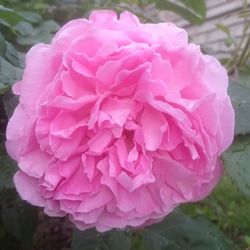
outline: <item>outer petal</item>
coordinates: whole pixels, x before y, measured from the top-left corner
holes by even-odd
[[[38,179],[29,176],[21,171],[19,171],[15,174],[14,178],[14,182],[17,190],[22,199],[27,201],[33,205],[42,207],[45,203],[45,201],[39,192]]]
[[[23,106],[28,115],[33,115],[36,110],[36,103],[39,98],[41,94],[57,73],[60,60],[60,54],[56,50],[52,50],[49,45],[42,44],[38,44],[31,49],[26,56],[26,68],[25,68],[22,80],[20,102]]]

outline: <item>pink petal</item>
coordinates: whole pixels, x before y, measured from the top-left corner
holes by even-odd
[[[38,188],[39,188],[37,179],[29,176],[21,171],[19,171],[15,174],[14,178],[14,182],[17,190],[22,199],[27,201],[33,205],[43,207],[45,202],[43,198],[40,194]]]
[[[42,44],[38,44],[31,49],[26,56],[26,68],[25,68],[22,80],[21,90],[20,103],[23,104],[25,110],[30,114],[34,114],[36,110],[36,105],[34,105],[37,101],[49,83],[51,82],[58,70],[58,66],[60,62],[61,56],[56,50],[51,49],[51,46]]]
[[[159,112],[149,107],[145,107],[143,112],[141,120],[143,136],[144,136],[144,140],[146,149],[150,151],[156,151],[161,143],[161,142],[163,134],[166,128],[166,122],[165,118],[162,113]]]
[[[158,57],[152,61],[152,75],[155,79],[159,79],[163,81],[166,84],[171,82],[173,76],[173,72],[172,71],[171,65],[168,61],[164,60],[159,57]]]
[[[104,153],[102,152],[106,149],[110,142],[112,138],[112,134],[111,132],[107,130],[104,130],[94,136],[91,140],[90,139],[88,143],[89,149],[89,151],[95,153]]]
[[[42,177],[42,176],[45,172],[48,166],[53,160],[53,158],[49,155],[40,151],[41,150],[36,150],[23,155],[21,155],[18,160],[18,165],[22,171],[29,175],[30,176],[38,178]]]
[[[106,28],[110,26],[108,25],[113,25],[117,20],[117,16],[116,12],[115,12],[111,10],[102,10],[98,11],[92,11],[89,17],[89,20],[94,22],[96,24],[102,26]]]
[[[104,206],[111,200],[113,199],[113,197],[111,193],[108,189],[104,188],[101,191],[96,194],[91,196],[92,197],[87,197],[87,200],[82,202],[80,206],[78,207],[77,212],[86,213],[91,211],[97,208],[100,208]]]

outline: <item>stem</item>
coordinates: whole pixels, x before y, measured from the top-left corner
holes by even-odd
[[[245,64],[243,63],[247,60],[248,56],[248,50],[250,46],[250,36],[249,36],[246,42],[242,52],[238,60],[237,60],[237,56],[235,60],[234,57],[231,57],[233,58],[231,59],[236,61],[236,63],[231,66],[228,71],[228,73],[229,75],[233,73],[234,69],[243,65]]]
[[[237,60],[238,56],[238,52],[241,48],[245,37],[246,37],[246,34],[250,26],[249,27],[249,22],[248,17],[244,16],[244,27],[243,31],[242,36],[238,44],[238,46],[236,46],[235,50],[232,54],[231,61],[230,59],[226,65],[226,68],[228,68],[228,74],[230,75],[234,71],[238,64],[237,64],[239,60]],[[248,9],[245,3],[246,1],[243,3],[243,7],[242,11],[244,11],[248,10]],[[241,54],[240,59],[242,55],[243,54]]]
[[[250,56],[250,49],[246,55],[243,60],[242,65],[245,65],[247,61]]]
[[[250,44],[250,36],[249,36],[244,47],[240,57],[236,65],[237,66],[241,66],[243,64],[245,56],[247,55]]]

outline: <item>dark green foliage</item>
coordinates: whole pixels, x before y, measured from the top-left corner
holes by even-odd
[[[23,20],[23,18],[18,12],[0,5],[0,19],[2,23],[7,23],[9,25],[14,25]]]
[[[128,232],[112,230],[112,231],[105,233],[99,233],[94,230],[95,229],[90,229],[83,232],[80,231],[76,229],[73,231],[72,242],[72,250],[117,250],[115,249],[124,250],[129,250],[131,247],[131,236],[132,234]]]
[[[29,43],[30,46],[37,42],[47,41],[51,38],[52,34],[58,27],[56,23],[52,21],[43,21],[41,16],[36,13],[25,11],[15,11],[9,8],[0,6],[0,26],[1,30],[0,35],[0,216],[0,250],[7,250],[13,249],[22,250],[28,250],[33,248],[33,238],[37,223],[37,209],[28,204],[20,199],[18,195],[14,190],[13,176],[17,169],[16,163],[7,156],[4,146],[5,140],[5,130],[8,117],[12,114],[17,102],[17,98],[11,94],[10,89],[12,84],[21,78],[24,61],[24,55],[28,47],[24,44],[19,45],[18,42],[22,37],[22,30],[19,29],[19,24],[25,22],[30,24],[34,32],[37,30],[43,35],[45,39],[40,41],[37,40]],[[27,33],[25,38],[27,39]]]
[[[193,24],[200,24],[204,22],[206,17],[206,8],[205,1],[203,0],[198,0],[200,1],[194,0],[185,0],[179,1],[181,0],[175,1],[161,0],[157,0],[156,3],[156,7],[160,8],[158,9],[163,9],[170,10],[181,16],[188,21]]]
[[[209,249],[218,250],[231,250],[231,243],[223,234],[219,229],[210,222],[203,217],[198,217],[194,219],[180,212],[174,212],[167,217],[162,223],[156,224],[151,227],[147,229],[145,234],[146,235],[142,234],[144,245],[143,249],[148,250],[211,250]]]
[[[234,143],[226,153],[224,153],[223,158],[227,172],[241,192],[245,194],[249,199],[250,197],[250,164],[249,166],[250,160],[250,136],[244,136],[237,138]]]
[[[0,58],[0,71],[1,69],[0,76],[0,94],[1,94],[5,93],[14,82],[20,79],[22,71],[21,69],[8,62],[7,60],[1,57]]]
[[[0,186],[0,192],[6,189],[12,188],[14,187],[13,182],[13,176],[17,169],[16,163],[12,160],[6,155],[2,155],[1,153],[0,158],[0,181],[1,179]]]
[[[44,20],[40,14],[30,11],[15,11],[9,8],[4,7],[0,6],[0,26],[4,26],[3,33],[0,32],[0,95],[8,91],[12,84],[21,78],[22,70],[24,63],[24,57],[23,52],[26,52],[29,47],[35,44],[40,42],[49,43],[54,33],[59,29],[59,25],[55,21],[51,20]]]
[[[28,22],[21,22],[17,24],[16,29],[20,30],[20,34],[17,38],[17,43],[21,45],[28,46],[36,44],[41,42],[48,43],[50,42],[53,35],[59,28],[58,24],[54,21],[51,20],[42,22],[42,24],[35,27],[30,23]]]
[[[199,250],[231,250],[231,243],[218,228],[204,218],[200,217],[194,219],[180,212],[174,212],[166,217],[162,222],[138,231],[132,234],[125,231],[111,231],[103,234],[99,233],[92,229],[82,232],[75,230],[73,234],[72,243],[72,250],[114,250],[118,249],[123,250]]]
[[[244,86],[244,85],[234,81],[231,81],[229,85],[229,93],[235,112],[236,117],[235,120],[235,131],[236,135],[241,134],[245,134],[250,132],[250,87]],[[250,82],[250,78],[249,76],[249,80]]]
[[[17,195],[9,191],[5,193],[4,200],[1,201],[1,219],[4,231],[9,234],[8,238],[9,237],[13,238],[16,243],[19,243],[23,250],[28,250],[32,248],[33,244],[33,236],[36,228],[37,222],[37,211],[35,207],[33,207],[20,199]]]
[[[192,204],[187,204],[182,206],[182,210],[186,213],[192,216],[202,215],[207,218],[221,229],[226,234],[228,238],[232,239],[233,243],[233,250],[243,250],[247,249],[250,245],[245,242],[245,238],[250,236],[250,216],[249,218],[250,203],[243,194],[239,191],[237,187],[228,176],[224,176],[212,194],[201,202]]]

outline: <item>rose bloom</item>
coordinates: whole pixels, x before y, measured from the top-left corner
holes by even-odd
[[[50,45],[38,44],[31,48],[26,57],[26,65],[21,82],[14,84],[13,91],[21,98],[8,124],[6,145],[9,155],[18,162],[19,170],[14,177],[15,186],[21,198],[36,206],[43,207],[46,214],[53,216],[62,216],[69,215],[70,220],[81,230],[94,227],[99,231],[106,231],[114,228],[139,227],[159,221],[172,211],[179,204],[196,201],[205,198],[216,184],[222,172],[219,158],[222,153],[232,142],[234,126],[234,114],[230,100],[227,94],[228,80],[226,71],[215,58],[202,54],[199,46],[189,42],[186,31],[171,23],[143,24],[132,13],[124,12],[119,17],[112,11],[93,11],[88,19],[76,19],[63,26],[55,36]]]

